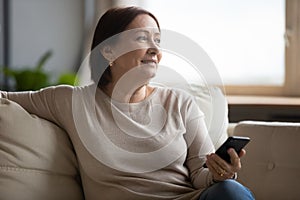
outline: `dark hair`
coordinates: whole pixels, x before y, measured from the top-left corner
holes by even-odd
[[[98,80],[98,86],[101,87],[106,86],[111,80],[111,71],[108,62],[98,50],[95,50],[99,45],[107,39],[126,30],[127,26],[139,15],[144,14],[148,15],[154,19],[159,29],[160,27],[158,21],[154,15],[148,11],[138,7],[132,6],[130,7],[118,7],[109,9],[99,20],[94,33],[91,49],[90,61],[91,73],[92,80],[96,83]],[[99,81],[99,74],[103,74],[102,75]]]

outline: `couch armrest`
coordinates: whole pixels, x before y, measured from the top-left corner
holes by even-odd
[[[300,152],[298,149],[300,145],[300,123],[265,122],[249,121],[244,121],[239,123],[238,123],[234,130],[234,135],[247,136],[251,138],[251,142],[246,146],[247,154],[242,160],[243,167],[239,174],[238,180],[251,189],[257,199],[298,199],[300,195],[299,185],[300,171]]]

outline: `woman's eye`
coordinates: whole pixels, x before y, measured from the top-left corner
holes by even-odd
[[[154,41],[156,44],[160,44],[161,43],[161,39],[160,38],[156,38],[155,40],[154,38]]]
[[[139,36],[138,38],[137,36],[137,41],[142,42],[147,42],[148,40],[149,39],[145,36]]]

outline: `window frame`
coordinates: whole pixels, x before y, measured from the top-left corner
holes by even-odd
[[[285,17],[286,25],[285,38],[286,42],[285,49],[285,73],[284,84],[281,86],[271,86],[259,85],[255,86],[249,85],[225,85],[225,90],[227,95],[256,95],[279,96],[300,96],[300,88],[299,90],[300,82],[300,56],[298,56],[300,52],[300,1],[296,0],[286,0],[285,9],[286,12]]]

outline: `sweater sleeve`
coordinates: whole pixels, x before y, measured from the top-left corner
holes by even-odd
[[[70,110],[72,106],[72,88],[74,87],[68,86],[53,86],[49,87],[36,91],[14,92],[8,92],[0,91],[0,97],[8,99],[17,103],[22,106],[25,110],[31,114],[33,114],[45,119],[53,122],[57,124],[62,127],[62,120],[64,117],[64,113],[67,113],[67,110]]]
[[[204,168],[203,165],[206,160],[206,155],[207,155],[215,151],[213,144],[208,133],[206,125],[205,126],[204,116],[194,101],[190,101],[186,108],[186,131],[185,138],[188,145],[187,156],[186,161],[186,165],[189,170],[190,174],[190,178],[193,185],[197,189],[201,188],[205,188],[212,184],[213,184],[213,180],[212,175],[208,168]]]

